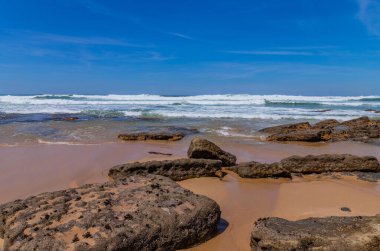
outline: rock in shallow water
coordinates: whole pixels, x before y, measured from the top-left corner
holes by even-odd
[[[177,181],[183,180],[191,178],[204,177],[214,177],[218,176],[221,172],[221,161],[217,160],[205,159],[184,159],[154,161],[129,163],[120,165],[114,167],[109,170],[108,176],[114,179],[121,178],[137,174],[155,174],[165,176]]]
[[[194,129],[175,127],[160,127],[158,128],[148,128],[148,131],[142,130],[144,131],[121,134],[118,135],[118,138],[125,141],[144,141],[148,140],[159,141],[163,140],[164,141],[176,141],[180,140],[186,136],[187,135],[193,134],[198,132],[198,130]]]
[[[338,141],[351,140],[367,142],[372,139],[380,137],[380,122],[376,120],[371,120],[367,117],[362,117],[355,119],[339,123],[338,121],[330,119],[322,121],[312,126],[307,122],[271,127],[262,129],[260,132],[271,134],[267,138],[268,141],[304,141],[308,142],[331,141]]]
[[[317,250],[332,251],[342,250],[349,251],[371,251],[380,250],[380,215],[369,217],[357,216],[359,217],[340,217],[312,218],[296,221],[290,221],[279,218],[271,218],[259,219],[256,223],[251,235],[251,247],[252,251],[270,250],[275,251]]]
[[[133,176],[109,183],[85,185],[79,188],[41,194],[22,200],[17,200],[0,206],[0,237],[5,239],[4,250],[173,250],[188,247],[209,237],[216,229],[220,216],[220,209],[216,202],[204,196],[196,195],[180,186],[170,179],[160,176],[148,175],[146,176]]]
[[[193,138],[190,144],[188,151],[188,156],[189,158],[212,159],[221,160],[223,166],[232,166],[236,164],[236,156],[223,150],[215,144],[212,142],[202,138],[196,138],[198,137],[194,138]]]

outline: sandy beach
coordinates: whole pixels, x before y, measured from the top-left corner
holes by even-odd
[[[286,179],[243,179],[229,171],[222,181],[217,178],[204,178],[190,179],[178,183],[182,186],[198,194],[205,195],[213,199],[220,205],[222,212],[222,217],[228,224],[227,228],[220,234],[214,238],[189,250],[249,250],[249,235],[256,220],[261,217],[277,216],[292,220],[316,216],[347,215],[374,215],[380,213],[380,184],[362,181],[349,177],[337,180],[332,178],[312,176],[303,178],[298,178],[291,181]],[[144,142],[114,143],[94,145],[62,145],[40,144],[24,146],[0,147],[0,202],[2,203],[45,192],[75,187],[88,183],[98,183],[106,181],[108,169],[115,165],[128,162],[165,159],[171,159],[185,157],[191,136],[181,141],[164,143]],[[352,153],[358,155],[372,155],[380,158],[379,146],[357,142],[320,143],[316,144],[290,144],[268,143],[253,144],[244,141],[238,142],[232,139],[220,137],[211,139],[224,149],[238,156],[238,162],[253,160],[270,163],[295,154],[301,155],[325,153]],[[148,154],[149,151],[174,154],[172,156],[156,155]],[[344,212],[340,210],[341,206],[350,208],[352,212]]]

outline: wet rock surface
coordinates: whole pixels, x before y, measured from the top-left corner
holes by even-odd
[[[110,178],[116,179],[125,177],[137,174],[145,175],[146,174],[155,174],[165,176],[177,181],[183,180],[191,178],[206,177],[213,177],[220,176],[221,170],[221,166],[222,162],[218,160],[204,159],[184,159],[169,160],[141,162],[129,163],[125,164],[116,166],[110,169],[108,174]]]
[[[367,142],[371,140],[371,139],[380,138],[380,125],[379,121],[371,120],[367,117],[361,117],[361,118],[350,120],[341,123],[333,119],[321,121],[313,126],[308,123],[308,122],[285,125],[261,129],[260,132],[270,134],[267,138],[268,141],[302,141],[309,142],[332,141],[339,141],[350,140]]]
[[[253,230],[251,234],[251,251],[271,250],[275,251],[306,250],[324,250],[328,251],[339,250],[354,251],[358,250],[367,251],[374,251],[380,249],[380,215],[368,217],[357,216],[359,217],[340,217],[312,218],[296,221],[290,221],[279,218],[270,218],[260,219],[256,222]]]
[[[232,167],[226,169],[231,170],[237,173],[240,177],[247,178],[270,178],[268,177],[277,178],[291,178],[291,173],[283,168],[281,166],[279,163],[274,163],[270,164],[255,162],[256,161],[252,161],[250,162],[240,163],[239,165]]]
[[[196,137],[197,138],[193,138],[191,142],[187,153],[189,158],[206,159],[212,159],[221,160],[223,166],[232,166],[236,164],[236,156],[223,150],[218,146],[212,142],[205,139]]]
[[[376,157],[366,156],[362,157],[348,154],[325,154],[321,155],[293,156],[284,159],[279,162],[268,164],[264,164],[256,162],[251,162],[241,163],[236,166],[228,168],[241,176],[245,178],[253,178],[280,177],[291,178],[291,174],[302,174],[342,172],[347,173],[347,172],[372,173],[380,173],[380,164]]]
[[[144,176],[134,176],[107,183],[86,185],[78,188],[46,193],[20,200],[0,205],[0,238],[4,238],[4,250],[173,250],[190,246],[204,240],[215,232],[220,216],[220,210],[216,202],[204,196],[196,195],[180,186],[170,179],[161,176],[151,175]]]
[[[189,128],[171,127],[161,127],[159,128],[150,128],[140,131],[133,132],[129,133],[119,134],[118,137],[120,140],[129,141],[136,141],[155,140],[172,141],[176,141],[180,140],[186,136],[187,135],[193,134],[198,132],[198,130]]]

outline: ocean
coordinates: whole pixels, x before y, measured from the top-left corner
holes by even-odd
[[[164,126],[175,126],[197,128],[203,133],[228,137],[255,138],[259,137],[257,130],[268,126],[303,121],[308,121],[312,123],[325,119],[347,120],[363,116],[368,116],[375,119],[380,119],[380,96],[300,96],[278,95],[250,95],[246,94],[234,95],[163,96],[155,95],[59,95],[43,94],[45,95],[0,95],[0,145],[6,145],[36,143],[64,144],[69,143],[100,143],[117,141],[116,137],[118,133],[151,130]],[[79,120],[68,122],[61,119],[70,116],[75,116]]]

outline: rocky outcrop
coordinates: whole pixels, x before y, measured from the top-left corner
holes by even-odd
[[[302,123],[289,124],[271,127],[265,128],[259,131],[261,132],[271,134],[286,133],[295,131],[300,130],[304,130],[311,129],[312,126],[307,122],[300,122]]]
[[[86,185],[78,188],[46,193],[20,200],[0,205],[0,238],[4,238],[4,250],[128,250],[174,250],[188,247],[208,238],[216,230],[220,215],[220,209],[216,202],[204,196],[196,195],[180,186],[170,179],[161,176],[151,175],[144,176],[133,176],[107,183]]]
[[[361,157],[353,155],[347,154],[325,154],[321,155],[293,156],[284,159],[280,161],[281,167],[288,171],[292,173],[298,173],[305,174],[314,173],[337,172],[352,172],[356,171],[365,172],[380,172],[380,166],[379,162],[376,157],[368,156]]]
[[[279,163],[265,164],[253,161],[252,162],[248,162],[242,163],[236,166],[228,168],[228,169],[233,171],[237,173],[240,177],[247,178],[270,178],[268,177],[277,178],[283,177],[286,178],[291,178],[291,173],[283,168],[281,166]]]
[[[188,135],[199,132],[195,129],[184,128],[170,127],[163,127],[159,128],[148,128],[148,130],[144,130],[139,132],[135,132],[122,134],[119,134],[118,137],[120,140],[129,141],[142,141],[151,140],[176,141],[180,140],[183,138],[187,135]]]
[[[193,138],[191,142],[187,153],[189,158],[212,159],[221,160],[223,166],[232,166],[236,164],[236,156],[223,150],[215,144],[214,143],[202,138]]]
[[[214,177],[222,175],[221,166],[221,161],[217,160],[203,159],[184,159],[169,160],[159,161],[138,162],[125,164],[116,166],[110,169],[108,174],[111,178],[115,179],[122,178],[138,174],[155,174],[165,176],[177,181],[183,180],[191,178],[204,177]]]
[[[331,141],[338,141],[351,140],[367,142],[372,139],[380,137],[380,125],[379,121],[371,120],[367,117],[362,117],[357,119],[346,121],[341,123],[335,120],[324,120],[312,126],[307,122],[287,125],[272,127],[260,130],[260,132],[270,134],[267,138],[268,141],[304,141],[308,142]]]
[[[253,230],[251,234],[251,251],[258,251],[266,250],[279,251],[304,250],[324,250],[329,251],[338,250],[357,251],[355,250],[368,251],[380,250],[380,215],[369,217],[357,216],[359,217],[340,217],[312,218],[296,221],[290,221],[279,218],[270,218],[260,219],[256,222]]]
[[[376,157],[368,156],[361,157],[348,154],[325,154],[321,155],[293,156],[284,159],[279,162],[269,164],[265,164],[254,162],[241,163],[236,166],[228,168],[241,176],[245,178],[262,178],[271,177],[275,178],[280,177],[285,177],[290,178],[292,174],[330,173],[333,172],[371,172],[376,173],[380,172],[380,164]]]

